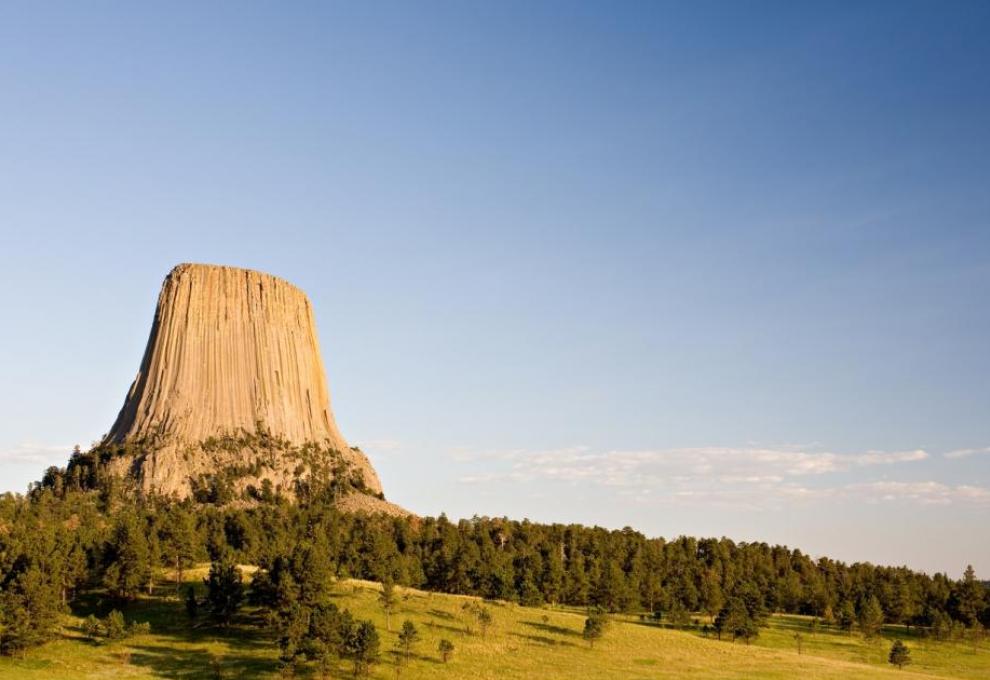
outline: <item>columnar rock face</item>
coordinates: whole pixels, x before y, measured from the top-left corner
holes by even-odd
[[[333,420],[311,305],[304,292],[285,281],[264,273],[230,267],[181,264],[167,276],[160,295],[153,327],[139,373],[109,436],[115,441],[161,433],[196,442],[225,430],[244,428],[252,432],[260,421],[273,433],[295,442],[327,441],[340,450],[349,448]]]
[[[363,453],[348,446],[333,418],[311,303],[300,289],[277,277],[254,271],[224,266],[181,264],[170,271],[163,284],[142,365],[106,441],[117,443],[137,442],[147,452],[132,463],[132,471],[146,489],[188,495],[192,480],[221,464],[238,462],[236,453],[226,446],[227,461],[204,453],[202,444],[218,437],[264,432],[267,437],[297,445],[310,444],[338,451],[360,474],[367,489],[380,494],[380,482]],[[287,470],[275,470],[271,482],[287,482]]]

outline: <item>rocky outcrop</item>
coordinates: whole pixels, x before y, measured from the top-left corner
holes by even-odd
[[[381,495],[381,484],[365,454],[349,446],[334,421],[310,300],[300,289],[277,277],[255,271],[224,266],[180,264],[167,275],[161,291],[148,343],[137,376],[103,446],[118,445],[130,453],[111,460],[113,471],[132,476],[144,490],[185,497],[222,472],[236,493],[267,486],[286,491],[311,475],[348,475],[358,488]]]

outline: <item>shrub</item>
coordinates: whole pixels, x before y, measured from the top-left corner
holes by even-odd
[[[589,646],[593,648],[595,641],[603,637],[607,623],[607,620],[603,612],[594,612],[586,619],[583,631],[583,638],[589,642]]]
[[[909,648],[900,640],[896,640],[893,644],[890,651],[888,659],[889,663],[896,666],[900,669],[911,663],[910,652]]]
[[[120,640],[127,637],[128,631],[123,614],[118,610],[114,609],[106,618],[104,624],[105,636],[110,640]]]

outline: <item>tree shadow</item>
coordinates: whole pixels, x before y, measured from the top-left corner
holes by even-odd
[[[147,622],[151,625],[151,638],[145,635],[112,643],[121,664],[145,668],[154,677],[179,680],[214,679],[219,668],[224,678],[258,677],[278,670],[277,654],[272,653],[276,646],[265,627],[262,613],[253,609],[244,610],[227,626],[217,625],[205,615],[193,621],[187,617],[183,600],[169,596],[143,596],[126,604],[93,592],[82,597],[72,605],[73,614],[82,617],[92,614],[102,618],[114,609],[120,610],[128,623]],[[81,625],[67,626],[63,637],[94,646],[105,646],[107,642],[87,638]],[[214,653],[205,647],[213,642],[226,646],[224,652]]]
[[[277,659],[233,654],[215,655],[204,649],[179,649],[166,645],[135,645],[129,647],[130,653],[129,664],[146,668],[156,677],[186,680],[199,678],[210,680],[216,677],[216,670],[219,668],[224,677],[238,678],[255,676],[276,671],[278,667]]]
[[[667,630],[672,630],[684,632],[692,632],[701,634],[702,627],[692,623],[686,624],[680,624],[676,625],[646,620],[629,620],[624,623],[656,629]]]
[[[522,621],[523,624],[548,633],[567,636],[577,636],[580,634],[577,631],[561,626],[552,625],[544,623],[528,621]]]
[[[548,646],[559,646],[574,647],[575,643],[565,640],[559,640],[545,636],[535,635],[529,635],[517,633],[511,633],[510,635],[538,644]]]
[[[441,663],[439,660],[433,657],[415,652],[410,653],[408,659],[405,658],[405,653],[398,650],[391,650],[388,654],[394,664],[399,665],[401,661],[406,665],[410,662],[417,661],[435,664]]]
[[[463,627],[458,627],[441,623],[431,621],[426,624],[428,630],[439,629],[448,631],[462,635],[470,635],[471,633]]]
[[[434,608],[428,611],[429,615],[447,620],[454,620],[457,618],[449,612]]]

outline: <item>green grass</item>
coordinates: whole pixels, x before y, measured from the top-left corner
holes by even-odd
[[[760,635],[750,646],[771,650],[779,650],[797,654],[796,634],[802,635],[801,650],[803,656],[812,656],[880,668],[889,667],[887,660],[891,644],[896,639],[904,640],[911,651],[912,664],[906,669],[914,673],[946,678],[983,679],[990,677],[990,645],[985,639],[976,647],[971,642],[955,641],[940,642],[921,636],[918,631],[901,626],[885,625],[882,638],[868,642],[860,634],[820,628],[812,634],[811,617],[791,615],[773,615],[768,626],[760,628]],[[701,624],[710,622],[707,617],[700,617],[700,623],[682,629],[683,634],[700,635]],[[655,624],[641,622],[638,617],[624,616],[623,620],[640,626],[659,627]]]
[[[777,615],[752,645],[704,639],[696,630],[668,630],[634,617],[616,617],[603,639],[591,650],[580,636],[584,618],[580,612],[520,607],[509,603],[488,603],[495,623],[485,636],[465,631],[470,617],[461,607],[472,598],[401,589],[400,603],[392,618],[392,632],[385,631],[385,617],[377,602],[378,584],[345,580],[336,586],[336,603],[351,610],[356,617],[373,619],[381,632],[384,654],[372,677],[396,678],[396,657],[392,652],[402,620],[409,618],[417,625],[423,638],[400,678],[493,680],[539,678],[776,678],[824,679],[953,677],[958,678],[990,678],[990,649],[985,644],[976,650],[969,644],[928,642],[892,628],[883,642],[867,643],[858,636],[835,632],[809,633],[807,618]],[[149,621],[153,632],[113,644],[95,644],[85,639],[80,631],[81,617],[93,611],[103,615],[111,606],[94,598],[83,603],[67,622],[60,638],[17,659],[0,659],[0,679],[71,678],[136,678],[213,679],[212,663],[218,662],[225,678],[277,678],[277,646],[269,633],[251,623],[257,612],[246,611],[237,624],[225,629],[204,625],[190,630],[181,598],[164,594],[138,600],[124,611],[128,620]],[[892,636],[904,637],[911,648],[914,664],[901,672],[885,663]],[[441,664],[436,646],[441,638],[452,640],[456,649],[450,663]],[[793,635],[798,630],[804,635],[804,653],[798,656]],[[342,661],[333,677],[350,677],[350,665]],[[297,677],[317,677],[310,668]],[[202,578],[202,573],[192,573],[189,578]]]

